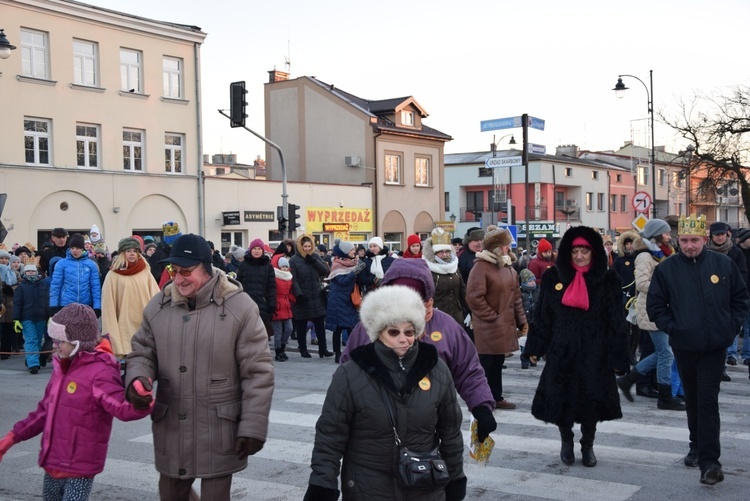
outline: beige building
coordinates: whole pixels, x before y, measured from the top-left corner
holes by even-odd
[[[87,231],[96,223],[112,249],[119,238],[135,233],[159,235],[163,220],[175,220],[185,232],[201,232],[202,222],[200,173],[202,167],[200,97],[200,48],[206,36],[198,27],[155,21],[65,0],[0,0],[2,26],[9,41],[17,47],[8,59],[0,59],[0,106],[3,111],[3,132],[0,136],[0,192],[8,194],[1,220],[8,230],[5,245],[28,241],[40,245],[55,226]]]
[[[265,86],[265,135],[284,150],[287,180],[317,183],[339,183],[346,186],[371,186],[370,199],[375,216],[372,231],[393,248],[402,249],[410,233],[428,234],[444,214],[444,145],[451,137],[424,124],[427,112],[412,96],[374,101],[362,99],[313,77],[302,77],[290,80],[287,73],[271,70],[269,82]],[[266,177],[271,180],[282,180],[282,169],[276,151],[266,147]]]

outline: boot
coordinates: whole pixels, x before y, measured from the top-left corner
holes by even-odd
[[[671,384],[658,384],[659,397],[657,403],[657,408],[665,410],[686,410],[686,405],[684,401],[678,398],[672,396]]]
[[[618,387],[622,392],[625,397],[628,401],[632,402],[634,401],[633,397],[631,393],[631,388],[637,381],[642,375],[633,368],[630,373],[624,376],[617,378],[616,382]]]
[[[645,397],[650,398],[658,398],[659,396],[658,391],[653,388],[650,384],[644,384],[639,386],[637,382],[636,387],[636,395]]]
[[[289,359],[289,358],[285,351],[286,345],[287,344],[282,344],[281,347],[281,355],[284,359],[285,361]]]
[[[567,465],[572,465],[575,461],[573,440],[574,436],[572,429],[567,429],[559,426],[559,429],[561,437],[561,445],[560,458],[563,463]]]
[[[583,465],[587,467],[593,467],[597,465],[597,460],[593,450],[593,444],[595,439],[596,427],[596,422],[582,422],[581,427],[582,437],[580,441],[581,446],[582,460]]]
[[[582,457],[582,462],[584,466],[589,467],[593,467],[597,465],[597,460],[593,450],[593,446],[589,447],[583,447],[583,445],[581,449]]]
[[[340,351],[336,351],[335,354],[335,363],[338,364],[340,363],[341,352]]]
[[[280,349],[275,349],[276,357],[275,356],[275,361],[279,362],[283,362],[286,361],[282,354],[282,350]]]

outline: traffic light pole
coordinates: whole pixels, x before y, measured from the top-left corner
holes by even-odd
[[[288,211],[287,174],[284,157],[281,147],[270,140],[243,125],[242,128],[246,130],[277,151],[280,157],[280,160],[282,172],[282,217],[288,221],[289,217]],[[294,235],[293,224],[287,228],[288,237],[293,239]],[[224,110],[218,109],[219,113],[227,118],[231,121],[231,117],[224,112]]]

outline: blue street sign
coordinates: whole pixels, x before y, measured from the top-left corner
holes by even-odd
[[[505,129],[521,127],[522,125],[522,117],[518,116],[514,117],[508,117],[499,119],[480,121],[480,131],[482,132]],[[543,130],[543,124],[542,127]]]
[[[546,146],[532,143],[528,143],[528,152],[534,154],[546,155]]]
[[[528,126],[535,129],[539,130],[544,131],[545,123],[545,121],[541,119],[532,116],[528,116],[529,122]]]
[[[517,242],[518,238],[517,233],[517,226],[515,225],[510,225],[503,223],[498,223],[498,227],[500,228],[507,229],[510,231],[512,238],[511,247],[513,248],[517,248]]]

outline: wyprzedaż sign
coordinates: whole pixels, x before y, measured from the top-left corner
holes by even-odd
[[[510,167],[523,165],[521,156],[514,156],[512,157],[504,157],[488,158],[485,163],[486,167],[489,168]]]

